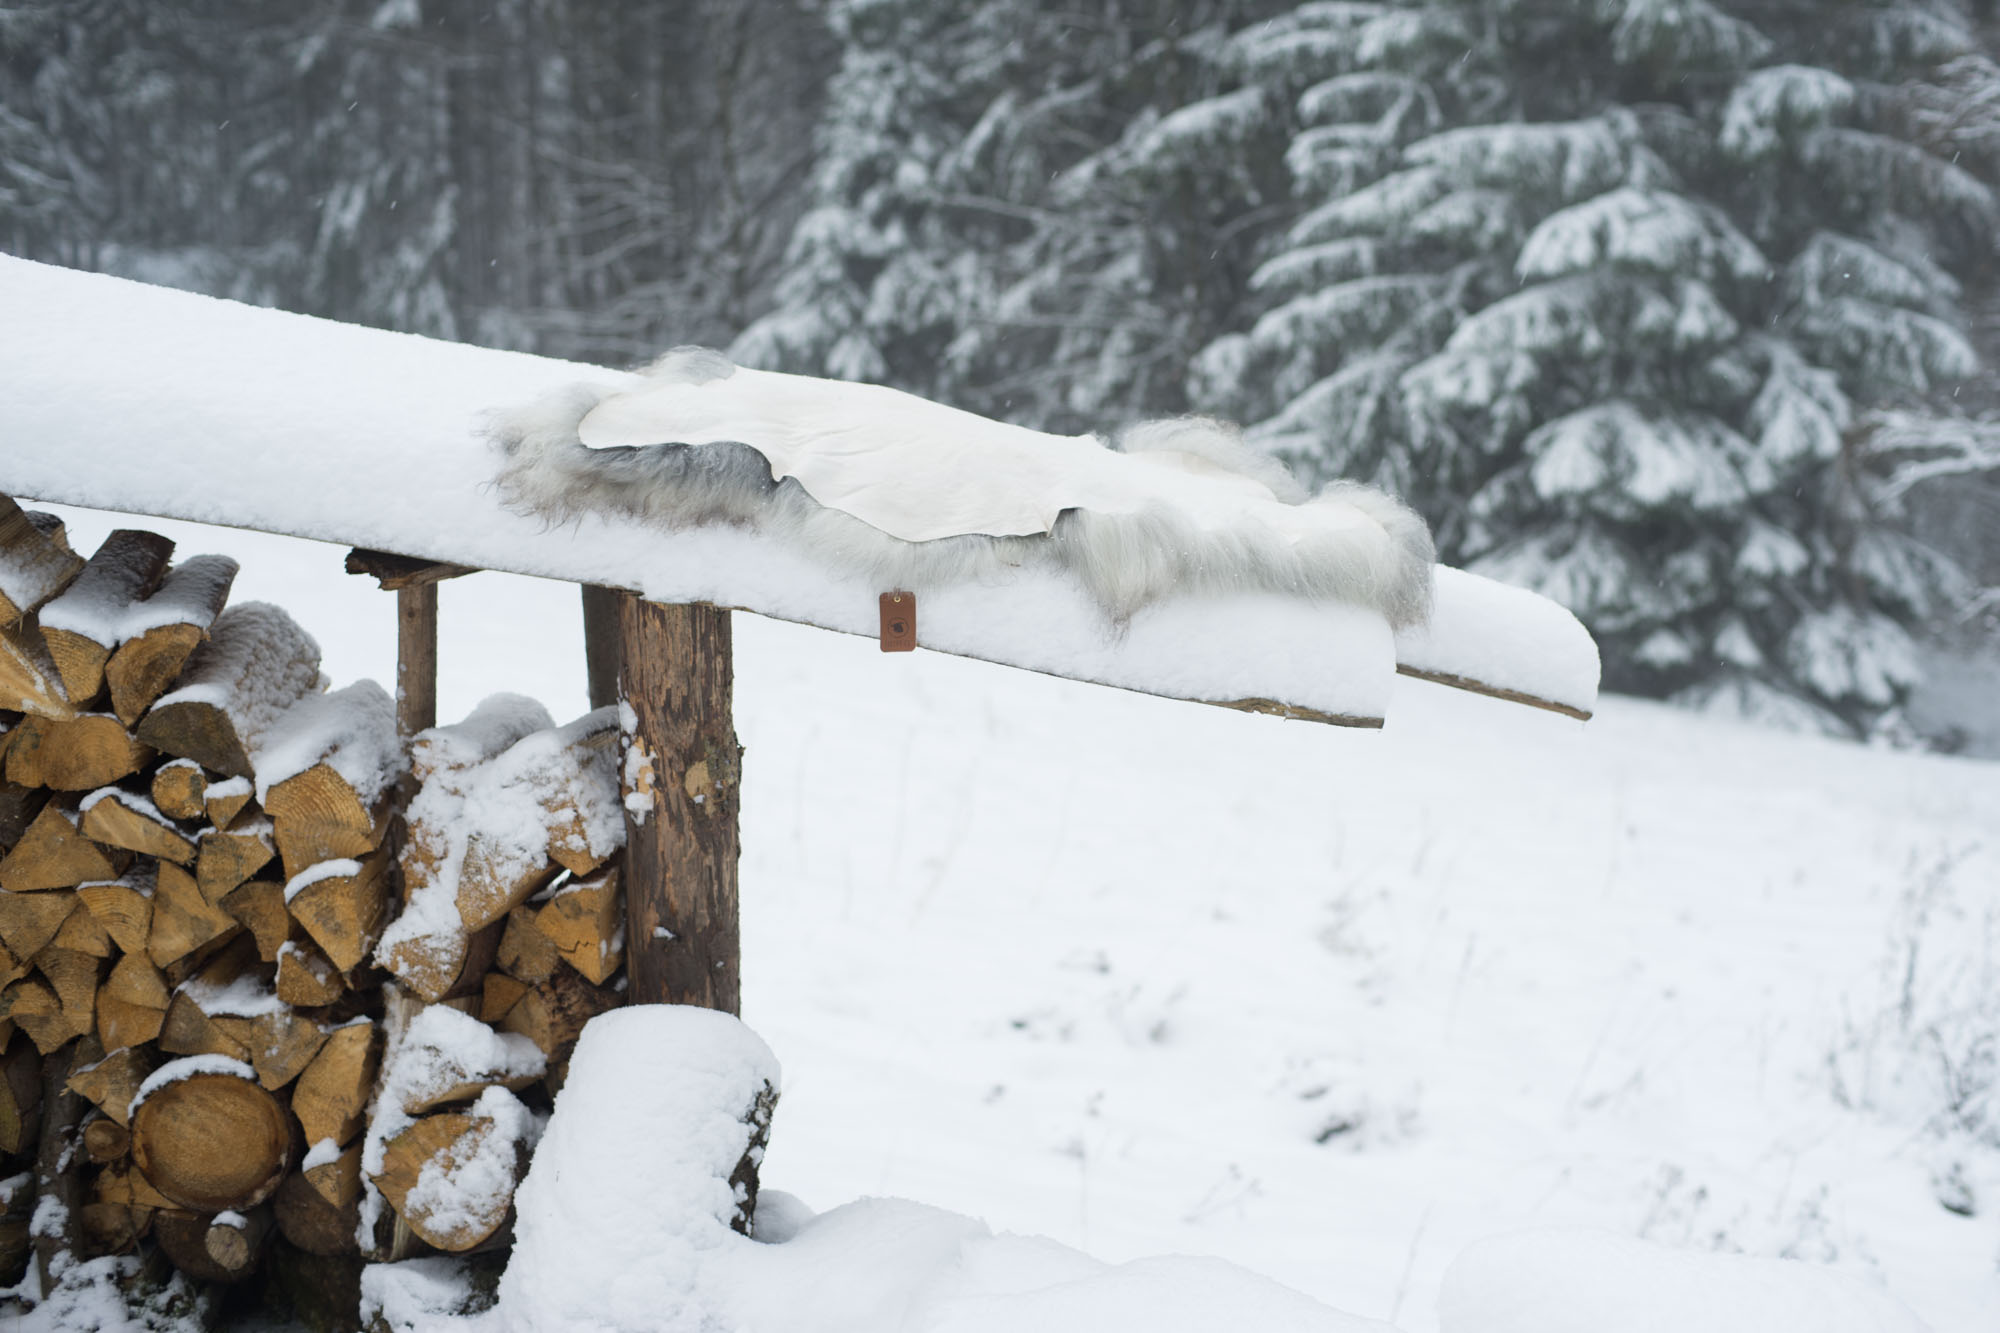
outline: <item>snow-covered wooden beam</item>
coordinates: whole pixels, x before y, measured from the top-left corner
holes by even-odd
[[[30,499],[247,528],[387,552],[425,562],[514,572],[630,591],[656,603],[704,602],[873,638],[881,587],[830,566],[803,545],[725,524],[669,530],[609,514],[556,525],[509,510],[493,486],[498,460],[488,436],[491,414],[579,384],[615,389],[644,386],[629,373],[340,324],[0,256],[0,491]],[[1439,567],[1433,613],[1422,627],[1397,631],[1374,609],[1262,592],[1176,596],[1148,603],[1117,625],[1072,577],[1026,565],[923,591],[920,643],[931,649],[1153,694],[1348,725],[1381,726],[1398,671],[1583,717],[1594,707],[1599,665],[1590,636],[1561,608],[1529,593]]]

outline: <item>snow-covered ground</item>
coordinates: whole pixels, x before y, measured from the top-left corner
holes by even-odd
[[[1224,1256],[1347,1311],[1421,1333],[1438,1327],[1445,1269],[1477,1242],[1527,1229],[1589,1226],[1675,1245],[1828,1263],[1899,1298],[1943,1333],[1992,1333],[2000,1310],[2000,764],[1889,753],[1723,724],[1616,698],[1588,725],[1406,681],[1382,733],[1360,733],[1154,699],[926,653],[884,656],[869,642],[742,616],[736,617],[738,730],[744,742],[744,1017],[782,1061],[785,1086],[763,1179],[820,1210],[871,1194],[904,1196],[1075,1245],[1112,1262],[1171,1251]],[[539,696],[559,719],[584,712],[584,675],[574,588],[485,574],[443,585],[441,712],[449,720],[500,689]],[[235,598],[278,600],[321,639],[333,681],[393,678],[394,598],[341,573],[339,549],[148,521],[193,552],[219,549],[244,561]],[[1591,1256],[1591,1248],[1492,1241],[1453,1279],[1447,1333],[1476,1328],[1450,1311],[1507,1254]],[[1542,1264],[1534,1286],[1545,1294],[1573,1281],[1601,1303],[1621,1251],[1602,1264]],[[67,510],[80,546],[113,523]]]

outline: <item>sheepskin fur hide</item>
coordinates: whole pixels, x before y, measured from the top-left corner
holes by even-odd
[[[1121,624],[1146,604],[1178,593],[1262,591],[1373,607],[1399,627],[1422,621],[1429,609],[1433,547],[1428,528],[1412,511],[1384,493],[1350,483],[1334,483],[1310,498],[1283,466],[1247,445],[1233,425],[1195,416],[1143,423],[1102,444],[1129,453],[1158,452],[1197,470],[1206,466],[1256,480],[1286,505],[1343,507],[1370,522],[1333,521],[1300,537],[1258,522],[1252,506],[1241,523],[1219,531],[1159,503],[1121,514],[1065,508],[1047,535],[1005,536],[970,535],[907,542],[813,499],[794,478],[776,482],[764,454],[741,442],[586,448],[578,437],[582,418],[617,389],[578,386],[492,417],[488,432],[503,457],[495,482],[510,508],[562,523],[589,513],[629,516],[668,530],[727,523],[785,540],[880,590],[904,588],[917,592],[977,580],[1015,566],[1054,566],[1076,575],[1110,618]],[[733,375],[735,366],[714,350],[680,347],[643,373],[672,383],[699,384]]]

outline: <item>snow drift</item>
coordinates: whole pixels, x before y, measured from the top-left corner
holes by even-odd
[[[754,1191],[739,1163],[758,1161],[781,1073],[769,1047],[733,1016],[698,1008],[644,1004],[599,1016],[584,1029],[546,1134],[517,1196],[517,1241],[490,1311],[463,1314],[477,1300],[447,1260],[373,1266],[364,1279],[364,1316],[400,1333],[1082,1333],[1132,1329],[1158,1333],[1395,1333],[1392,1325],[1355,1317],[1222,1260],[1173,1255],[1109,1265],[1049,1239],[995,1233],[979,1220],[900,1199],[864,1199],[817,1215],[792,1196],[769,1192],[757,1216],[754,1239],[734,1229]],[[1446,1277],[1440,1311],[1443,1333],[1629,1333],[1692,1329],[1715,1333],[1782,1328],[1794,1333],[1918,1333],[1922,1326],[1897,1300],[1842,1273],[1802,1262],[1707,1254],[1594,1231],[1554,1229],[1487,1239],[1467,1247]]]

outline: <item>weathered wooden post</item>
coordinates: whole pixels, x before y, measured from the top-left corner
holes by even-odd
[[[582,584],[581,593],[589,704],[593,710],[614,704],[618,701],[619,656],[620,646],[619,607],[624,594],[617,589],[591,584]]]
[[[730,611],[705,604],[660,605],[626,593],[619,598],[620,697],[626,708],[621,788],[625,797],[627,828],[626,871],[628,998],[631,1003],[688,1004],[739,1014],[741,981],[737,876],[739,851],[738,821],[741,755],[732,720],[733,661]]]
[[[398,732],[405,740],[437,724],[437,640],[438,590],[436,582],[425,582],[398,589],[397,596],[399,646],[396,699]]]
[[[383,590],[397,593],[398,651],[396,700],[398,731],[405,740],[436,725],[438,582],[474,572],[471,567],[417,559],[377,550],[357,548],[349,552],[344,565],[349,574],[373,576]]]

